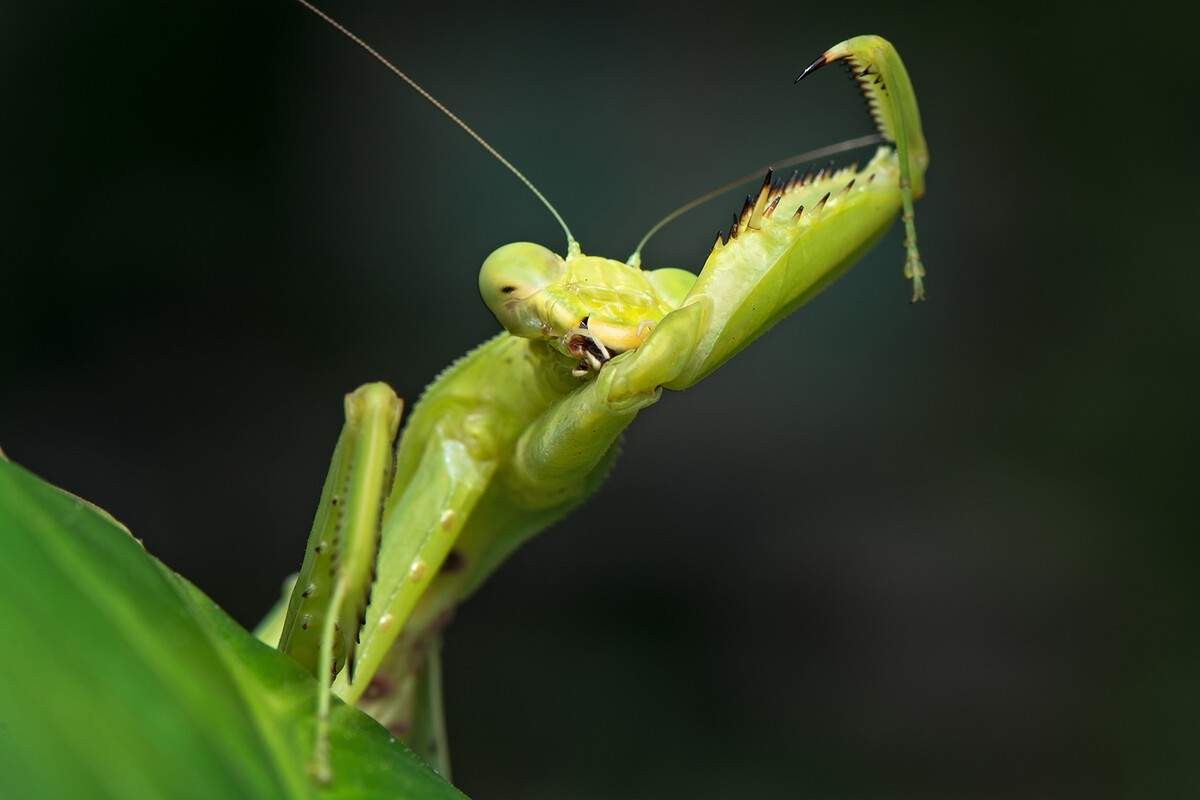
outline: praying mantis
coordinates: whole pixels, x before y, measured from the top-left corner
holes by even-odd
[[[326,728],[333,695],[370,713],[446,776],[450,770],[440,704],[439,634],[453,612],[517,546],[570,512],[598,488],[615,458],[615,444],[639,411],[661,400],[664,389],[682,391],[697,383],[839,277],[876,244],[899,215],[905,230],[905,275],[913,282],[912,302],[924,299],[924,272],[917,246],[912,203],[923,194],[928,155],[911,82],[895,49],[879,36],[859,36],[832,46],[802,71],[797,81],[828,64],[843,63],[860,85],[882,144],[864,167],[826,168],[779,180],[769,171],[756,196],[749,197],[727,234],[718,236],[699,274],[676,268],[641,270],[640,248],[625,262],[585,255],[555,210],[521,173],[396,67],[306,0],[298,0],[381,61],[485,147],[544,203],[568,235],[565,256],[533,242],[504,245],[487,257],[479,274],[479,293],[504,330],[452,364],[426,390],[401,427],[402,403],[385,383],[366,384],[345,398],[346,423],[339,437],[302,564],[289,600],[260,625],[260,635],[302,664],[323,683],[312,769],[318,781],[331,781]]]

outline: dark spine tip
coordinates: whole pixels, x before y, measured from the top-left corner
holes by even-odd
[[[827,64],[826,54],[822,53],[809,65],[804,69],[800,75],[796,78],[794,82],[797,83],[808,75]]]
[[[771,190],[773,183],[773,168],[768,167],[767,171],[760,189],[759,195],[760,197],[767,193]]]

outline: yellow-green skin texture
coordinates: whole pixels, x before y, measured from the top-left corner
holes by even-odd
[[[480,293],[506,329],[446,369],[427,389],[408,418],[398,444],[392,484],[380,516],[380,546],[373,579],[357,587],[356,614],[369,593],[362,629],[347,622],[341,636],[353,668],[339,675],[336,690],[405,737],[413,720],[413,678],[454,609],[514,548],[577,506],[598,487],[611,465],[620,434],[641,409],[657,401],[663,389],[682,390],[696,383],[831,283],[861,258],[900,215],[906,226],[906,274],[914,280],[914,300],[923,298],[911,202],[923,192],[928,156],[910,81],[892,46],[877,36],[851,38],[824,53],[804,74],[833,61],[846,61],[866,95],[879,131],[887,142],[862,169],[825,170],[779,183],[767,182],[737,219],[727,238],[719,237],[697,278],[681,270],[644,271],[617,261],[584,256],[573,242],[565,258],[533,244],[508,245],[491,256],[481,272]],[[311,542],[300,580],[317,590],[292,601],[284,637],[300,650],[313,631],[297,632],[295,621],[319,614],[330,593],[321,576],[338,571],[336,565],[312,566],[322,558]],[[593,362],[580,356],[581,342],[601,353]],[[359,391],[383,392],[375,385]]]

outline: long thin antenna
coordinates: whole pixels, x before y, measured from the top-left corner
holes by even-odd
[[[663,218],[650,229],[640,241],[627,263],[633,266],[640,266],[641,252],[648,240],[667,224],[687,212],[741,185],[760,178],[765,168],[761,168],[720,186],[678,208]],[[778,169],[800,163],[818,160],[835,154],[885,141],[880,134],[869,134],[790,157],[771,166]]]
[[[568,255],[574,255],[580,252],[579,246],[562,217],[546,198],[528,178],[468,125],[405,73],[363,40],[333,18],[307,0],[296,0],[301,4],[339,31],[385,66],[422,97],[436,108],[465,132],[524,184],[549,211],[560,225],[567,237]]]

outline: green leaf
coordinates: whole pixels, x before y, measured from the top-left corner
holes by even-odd
[[[319,787],[306,773],[314,734],[317,683],[296,662],[255,640],[201,592],[146,553],[137,540],[105,513],[0,459],[0,797],[43,798],[457,798],[464,797],[365,714],[339,703],[334,710],[331,734],[334,782]]]

